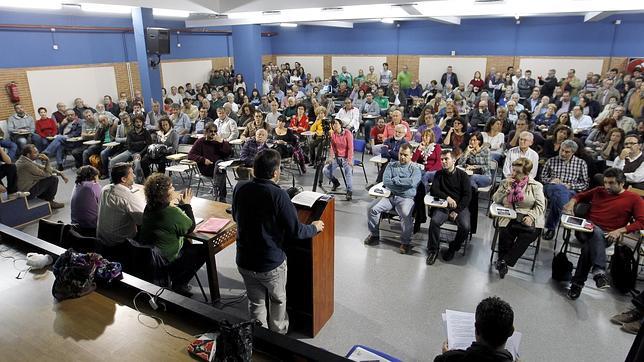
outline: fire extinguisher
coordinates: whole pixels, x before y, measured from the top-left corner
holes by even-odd
[[[18,86],[15,82],[11,81],[13,82],[7,83],[5,87],[10,100],[12,103],[16,103],[20,102],[20,98]]]

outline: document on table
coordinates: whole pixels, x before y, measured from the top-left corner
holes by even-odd
[[[466,350],[475,340],[475,313],[463,312],[447,310],[443,315],[443,319],[446,323],[448,345],[450,350],[457,349]],[[519,348],[522,337],[520,332],[515,331],[512,336],[508,338],[505,349],[511,353],[515,361],[519,358]]]
[[[312,207],[315,202],[321,197],[325,194],[309,191],[302,191],[292,198],[291,201],[295,204],[301,205],[303,206]]]

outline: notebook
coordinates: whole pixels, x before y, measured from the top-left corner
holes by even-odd
[[[217,233],[225,227],[230,221],[229,219],[215,218],[210,218],[205,221],[198,226],[196,230],[198,232],[213,233]]]

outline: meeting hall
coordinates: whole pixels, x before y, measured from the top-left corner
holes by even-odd
[[[0,55],[0,235],[0,360],[113,361],[183,360],[238,361],[644,361],[644,109],[644,2],[631,0],[444,0],[435,1],[315,0],[311,2],[251,0],[0,0],[0,42],[8,50]]]

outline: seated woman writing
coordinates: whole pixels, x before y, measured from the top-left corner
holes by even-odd
[[[500,218],[499,223],[500,229],[498,255],[496,267],[502,279],[508,273],[508,266],[513,267],[517,261],[524,253],[530,244],[536,240],[545,224],[545,200],[542,184],[529,177],[533,164],[529,159],[521,157],[512,163],[512,176],[501,182],[493,197],[493,201],[516,211],[517,219]]]
[[[172,283],[172,290],[183,295],[189,295],[191,289],[189,282],[206,261],[207,251],[204,245],[197,245],[185,241],[184,237],[195,229],[195,223],[191,205],[192,193],[191,189],[186,189],[181,195],[174,191],[171,178],[163,174],[155,173],[146,180],[144,191],[147,204],[144,210],[142,224],[140,231],[140,239],[145,242],[152,242],[159,251],[161,255],[168,263],[168,269]]]

